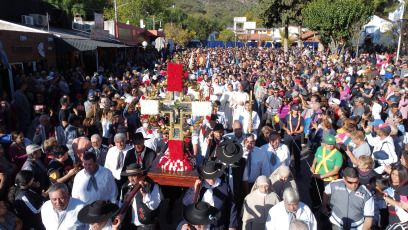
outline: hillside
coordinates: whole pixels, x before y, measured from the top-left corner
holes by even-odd
[[[233,26],[233,18],[243,16],[248,12],[253,10],[257,4],[256,0],[204,0],[200,1],[192,0],[179,0],[175,2],[176,6],[181,8],[187,15],[202,14],[209,15],[218,19],[220,23],[226,26]]]

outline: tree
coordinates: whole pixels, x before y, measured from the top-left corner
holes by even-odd
[[[217,41],[223,41],[225,44],[226,47],[226,42],[230,41],[234,41],[235,35],[235,34],[232,30],[228,29],[224,29],[224,30],[220,32],[218,37]]]
[[[188,24],[186,28],[191,31],[195,31],[197,35],[196,34],[196,38],[201,40],[202,41],[206,41],[208,37],[209,34],[214,31],[218,31],[221,29],[216,18],[205,15],[202,15],[196,14],[194,15],[189,15],[187,23]]]
[[[280,35],[282,38],[287,37],[288,37],[287,43],[289,47],[290,46],[294,43],[294,41],[290,36],[286,36],[285,31],[281,29],[279,30],[278,30]],[[281,42],[282,46],[284,45],[284,41],[282,39]]]
[[[274,27],[278,25],[284,26],[285,33],[284,42],[284,51],[288,52],[289,24],[301,25],[300,15],[301,17],[301,11],[306,5],[307,0],[258,0],[260,12],[260,16],[267,27]]]
[[[320,38],[323,43],[328,44],[332,53],[337,53],[339,48],[344,48],[344,44],[352,37],[352,33],[357,30],[352,27],[361,27],[364,21],[366,21],[370,15],[372,15],[374,9],[372,5],[363,4],[362,2],[354,0],[317,0],[307,5],[307,7],[302,10],[303,22],[305,26],[312,30],[318,31]]]
[[[187,30],[188,29],[183,29],[181,25],[180,24],[172,23],[167,23],[164,27],[164,32],[166,36],[166,39],[173,39],[175,44],[183,45],[188,41],[189,41],[195,37],[196,36],[196,32]]]
[[[76,13],[78,13],[86,18],[92,17],[93,19],[94,12],[101,13],[102,13],[106,4],[106,0],[53,0],[45,0],[45,2],[47,2],[59,9],[63,10],[67,13],[68,17],[72,19]]]
[[[121,6],[117,9],[118,21],[124,23],[129,21],[131,25],[135,25],[140,26],[140,19],[143,19],[146,26],[150,25],[150,29],[152,29],[152,20],[154,15],[159,19],[158,15],[162,12],[169,8],[171,4],[170,0],[135,0],[131,1],[127,0],[117,0],[117,6]],[[106,19],[114,19],[115,14],[113,4],[113,0],[109,0],[111,1],[110,5],[105,8],[104,14]]]

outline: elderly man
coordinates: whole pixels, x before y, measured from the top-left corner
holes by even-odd
[[[287,188],[283,194],[283,201],[282,201],[270,209],[269,211],[265,230],[285,230],[289,229],[290,224],[294,219],[305,221],[308,225],[310,230],[317,230],[317,225],[316,220],[313,214],[308,206],[300,201],[299,195],[297,190],[293,188]]]
[[[144,117],[142,120],[142,127],[139,127],[136,131],[136,133],[142,133],[144,138],[145,138],[145,145],[149,148],[155,151],[157,150],[157,146],[160,136],[160,135],[150,123],[148,117]]]
[[[267,155],[267,159],[269,163],[271,173],[272,172],[274,172],[279,166],[284,165],[289,166],[290,164],[290,153],[288,147],[284,144],[280,143],[280,135],[276,132],[272,132],[269,136],[269,143],[262,146],[261,149],[265,151]]]
[[[102,138],[97,134],[95,134],[91,136],[91,144],[92,146],[86,151],[95,153],[97,159],[97,163],[102,166],[103,165],[105,165],[106,156],[109,149],[107,146],[102,144]]]
[[[84,168],[76,175],[73,186],[72,192],[72,196],[80,200],[86,204],[90,204],[97,200],[107,200],[113,203],[117,202],[116,198],[118,195],[118,190],[116,186],[114,177],[112,176],[112,172],[108,169],[98,164],[96,159],[96,155],[92,152],[86,152],[83,158],[83,164]]]
[[[70,229],[77,230],[84,230],[88,228],[88,226],[80,222],[77,217],[79,212],[84,206],[84,205],[80,200],[70,197],[67,186],[62,183],[54,183],[49,189],[49,196],[50,200],[44,203],[41,209],[41,214],[42,220],[44,225],[47,230],[57,230],[55,229],[66,230]]]
[[[226,139],[230,139],[236,141],[241,144],[243,144],[244,138],[242,126],[242,123],[239,121],[234,121],[233,126],[233,133],[229,133],[224,135],[225,140]]]
[[[263,175],[268,177],[271,174],[266,153],[260,148],[255,146],[255,139],[252,134],[248,134],[244,141],[244,151],[243,156],[246,160],[246,165],[243,176],[243,180],[245,185],[243,189],[246,189],[246,194],[248,194],[250,190],[259,176]]]
[[[111,171],[116,182],[117,188],[120,189],[120,188],[124,182],[123,178],[121,178],[121,173],[124,166],[125,158],[127,154],[133,147],[131,146],[126,144],[126,135],[123,133],[119,133],[114,136],[114,140],[115,146],[109,149],[109,150],[106,157],[105,166],[103,166]]]
[[[330,197],[330,204],[332,209],[330,221],[333,225],[333,229],[350,229],[367,230],[371,229],[374,213],[374,200],[370,191],[363,185],[359,185],[359,173],[356,168],[347,167],[343,172],[343,179],[335,180],[325,187],[323,198],[322,213],[326,215],[328,212],[328,207],[327,205]]]

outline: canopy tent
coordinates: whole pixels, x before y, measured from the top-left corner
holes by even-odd
[[[57,48],[57,52],[60,53],[64,53],[78,51],[90,51],[95,50],[99,47],[106,48],[122,48],[131,47],[131,46],[113,42],[103,41],[93,40],[89,39],[69,38],[57,37],[56,36],[55,41]]]

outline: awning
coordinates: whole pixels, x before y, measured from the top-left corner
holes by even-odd
[[[0,40],[0,59],[3,64],[5,68],[9,69],[10,67],[7,56],[5,52],[2,44]]]
[[[131,46],[113,42],[106,41],[102,41],[87,39],[65,38],[61,38],[55,37],[56,49],[58,53],[62,53],[78,51],[90,51],[95,50],[99,47],[110,48],[120,48],[133,47]]]

